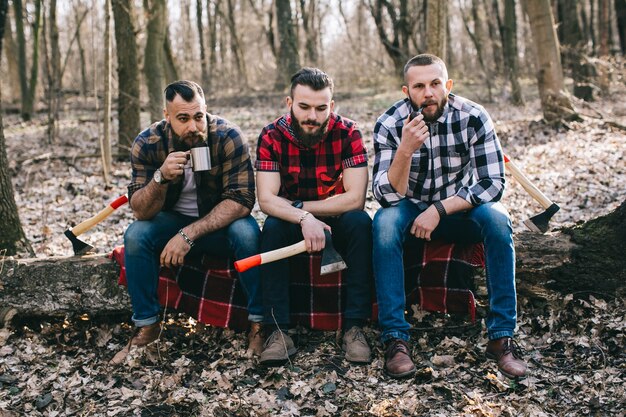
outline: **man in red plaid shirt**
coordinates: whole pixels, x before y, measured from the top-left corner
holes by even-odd
[[[258,199],[262,211],[268,215],[263,228],[261,242],[261,252],[277,249],[305,239],[308,252],[318,252],[325,248],[325,231],[332,231],[332,243],[344,258],[348,268],[344,273],[346,296],[343,325],[343,348],[349,361],[359,363],[370,362],[371,352],[361,328],[371,315],[371,285],[372,281],[371,258],[372,249],[371,218],[363,211],[368,180],[367,155],[360,132],[354,122],[333,113],[333,81],[326,73],[314,68],[303,68],[292,76],[290,96],[286,99],[289,112],[264,128],[259,137],[256,162]],[[288,259],[261,266],[261,274],[265,324],[271,333],[265,344],[260,362],[267,365],[278,365],[287,361],[297,350],[287,332],[290,320]]]

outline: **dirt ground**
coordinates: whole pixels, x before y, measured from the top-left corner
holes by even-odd
[[[187,317],[168,312],[161,344],[134,351],[124,367],[110,368],[106,362],[126,343],[131,331],[126,316],[95,321],[87,317],[69,317],[64,321],[39,320],[0,330],[0,417],[21,415],[38,416],[196,416],[401,416],[408,415],[535,416],[624,415],[626,407],[625,380],[626,361],[625,344],[626,314],[625,301],[599,291],[568,294],[545,289],[541,294],[525,292],[519,296],[518,339],[531,369],[527,378],[511,381],[499,373],[494,363],[483,358],[486,341],[483,322],[469,323],[463,318],[412,309],[413,354],[419,370],[415,378],[397,381],[384,376],[377,327],[367,328],[367,335],[375,351],[375,360],[370,366],[351,366],[344,360],[332,332],[318,332],[300,328],[293,331],[299,352],[289,367],[264,368],[245,354],[245,334],[202,326]],[[517,109],[503,102],[483,103],[493,117],[504,150],[546,194],[562,207],[552,220],[553,231],[609,213],[626,198],[626,105],[623,98],[626,89],[621,78],[610,95],[591,105],[578,104],[584,120],[556,129],[542,124],[538,99],[529,97],[525,106]],[[71,255],[71,246],[62,232],[99,211],[117,196],[124,194],[131,175],[129,162],[114,162],[111,183],[104,185],[99,158],[89,157],[98,151],[99,128],[88,101],[68,100],[60,125],[60,135],[55,143],[47,144],[44,114],[27,124],[10,114],[4,117],[8,154],[22,223],[38,257]],[[246,100],[213,100],[208,109],[236,123],[249,140],[253,156],[259,130],[285,110],[281,99],[250,98]],[[337,93],[337,112],[358,122],[371,152],[371,134],[376,117],[397,99],[401,93],[378,94],[370,90],[348,93]],[[126,205],[81,238],[105,252],[122,243],[123,232],[133,218]],[[524,229],[522,221],[542,209],[511,179],[503,202],[510,212],[516,232]],[[487,305],[484,285],[478,285],[479,313],[484,317]],[[369,195],[367,209],[372,215],[378,206]],[[471,85],[459,93],[471,96]],[[255,216],[262,222],[264,216],[255,209]]]

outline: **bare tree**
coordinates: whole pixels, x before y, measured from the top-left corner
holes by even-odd
[[[626,56],[626,1],[622,0],[615,0],[614,3],[615,13],[616,11],[617,25],[621,52],[623,56]]]
[[[504,23],[501,27],[503,42],[503,49],[506,73],[511,86],[511,102],[516,105],[523,105],[523,100],[522,91],[519,82],[519,68],[518,59],[517,36],[517,23],[515,7],[515,0],[505,0],[504,9]]]
[[[391,58],[395,71],[398,76],[402,76],[404,65],[411,55],[410,49],[413,32],[411,24],[414,20],[408,17],[415,15],[415,11],[410,11],[408,7],[408,0],[367,0],[369,8],[376,25],[378,35],[388,56]]]
[[[246,89],[249,85],[247,67],[243,49],[243,45],[238,32],[235,17],[233,0],[226,0],[225,7],[226,5],[226,10],[223,16],[230,35],[230,47],[235,63],[235,65],[241,85]]]
[[[209,84],[209,78],[207,58],[205,48],[204,36],[203,21],[203,9],[202,0],[196,0],[196,24],[199,37],[199,43],[201,63],[201,79],[202,85],[206,88]]]
[[[610,5],[609,0],[599,0],[598,6],[599,10],[599,31],[600,39],[599,52],[599,56],[604,57],[609,56],[609,35],[610,21],[609,17]]]
[[[473,23],[473,30],[469,24],[470,19],[463,19],[466,30],[476,50],[476,56],[480,65],[482,78],[488,93],[487,101],[493,101],[492,93],[493,75],[486,58],[485,46],[487,37],[484,31],[485,24],[484,20],[484,16],[479,9],[481,6],[478,0],[472,0],[471,20]]]
[[[135,21],[133,0],[112,0],[112,9],[114,17],[117,60],[118,104],[118,139],[117,156],[118,160],[128,160],[130,155],[130,147],[134,138],[140,130],[140,96],[138,50],[135,29]]]
[[[39,41],[41,21],[41,0],[35,0],[35,12],[33,26],[32,30],[33,34],[33,49],[31,66],[30,71],[30,78],[27,78],[26,42],[23,23],[24,17],[22,0],[13,0],[15,16],[18,45],[19,68],[20,74],[21,104],[21,111],[22,119],[26,121],[30,120],[33,112],[38,75],[39,65]]]
[[[286,87],[291,75],[300,68],[297,42],[294,25],[290,2],[289,0],[276,0],[276,10],[279,40],[279,51],[277,59],[277,65],[278,69],[275,87],[278,90],[282,90]]]
[[[524,2],[526,8],[537,53],[538,71],[537,75],[539,91],[544,118],[547,122],[554,123],[579,118],[574,110],[571,102],[564,89],[564,84],[558,40],[556,34],[553,15],[550,5],[550,0],[528,0]]]
[[[0,90],[0,256],[12,255],[26,251],[33,255],[34,253],[25,235],[20,221],[17,207],[15,203],[6,149],[2,118],[1,89]],[[2,42],[8,8],[8,0],[0,0],[0,57],[2,53]]]
[[[148,15],[147,32],[147,38],[144,56],[144,71],[148,90],[149,100],[148,106],[150,114],[150,119],[154,122],[162,119],[162,112],[163,108],[162,101],[162,92],[164,88],[164,72],[163,68],[164,58],[163,59],[166,27],[165,8],[166,4],[166,0],[144,0],[144,12]]]
[[[4,42],[5,46],[4,50],[7,58],[9,83],[10,93],[10,102],[18,102],[20,99],[20,79],[18,63],[18,57],[17,46],[14,39],[10,22],[10,9],[7,13],[4,37]]]
[[[109,174],[112,167],[111,148],[110,130],[111,114],[111,26],[111,0],[105,0],[105,18],[104,22],[105,26],[104,41],[104,85],[103,92],[104,96],[103,123],[103,133],[100,144],[104,182],[107,186],[110,182]]]
[[[447,50],[446,52],[447,42],[446,38],[447,32],[448,11],[447,13],[448,2],[435,0],[428,0],[427,5],[426,36],[427,52],[431,53],[439,57],[445,61],[447,60]]]
[[[299,0],[300,9],[300,13],[302,17],[302,26],[304,33],[304,37],[306,57],[306,61],[311,65],[317,65],[319,58],[318,46],[319,32],[315,26],[319,6],[318,1],[312,0]]]

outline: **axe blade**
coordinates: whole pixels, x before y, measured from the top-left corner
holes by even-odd
[[[92,246],[84,242],[77,238],[74,234],[71,229],[67,229],[64,233],[67,238],[71,241],[74,253],[77,256],[83,255],[94,249]]]
[[[323,250],[322,255],[320,271],[320,275],[324,275],[342,270],[347,269],[347,265],[341,256],[336,250],[333,245],[332,241],[332,237],[330,233],[325,229],[325,246]]]
[[[523,223],[532,231],[538,233],[546,233],[549,228],[549,222],[555,213],[559,211],[560,207],[555,203],[552,203],[544,212],[523,221]]]

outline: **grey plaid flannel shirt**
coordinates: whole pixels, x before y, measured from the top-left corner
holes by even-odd
[[[393,188],[388,179],[388,172],[401,140],[402,128],[412,108],[409,99],[398,101],[377,120],[374,130],[375,159],[372,185],[375,198],[385,207],[394,205],[404,198],[408,198],[423,209],[434,202],[456,195],[475,206],[488,202],[500,201],[505,186],[503,154],[490,117],[483,107],[465,98],[450,93],[448,102],[441,117],[429,125],[430,137],[412,156],[408,188],[406,196],[399,193]]]

